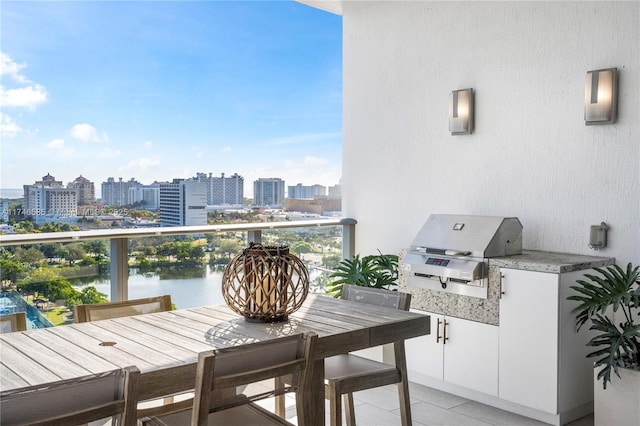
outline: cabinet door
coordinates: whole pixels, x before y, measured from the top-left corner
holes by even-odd
[[[443,379],[443,349],[442,338],[437,339],[438,335],[443,336],[444,316],[427,312],[411,309],[414,312],[431,315],[431,334],[418,337],[406,340],[405,346],[407,361],[407,368],[409,372],[409,379],[413,380],[411,376],[412,372],[441,380]]]
[[[498,361],[499,331],[497,326],[490,325],[458,318],[445,317],[446,325],[445,329],[446,337],[444,344],[444,377],[445,381],[494,396],[498,396]]]
[[[502,297],[500,301],[499,346],[499,397],[514,402],[551,413],[557,413],[558,389],[558,320],[559,276],[555,274],[502,268],[501,272],[502,276]]]

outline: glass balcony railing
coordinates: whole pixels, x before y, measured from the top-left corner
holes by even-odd
[[[329,276],[342,258],[351,258],[354,254],[355,220],[344,218],[298,221],[272,222],[179,227],[118,229],[45,233],[0,235],[0,274],[2,278],[1,313],[19,310],[27,310],[30,326],[34,328],[73,322],[72,310],[75,304],[134,299],[169,294],[177,308],[223,303],[221,289],[222,275],[226,264],[252,242],[268,245],[287,245],[305,264],[309,271],[311,292],[323,292]]]

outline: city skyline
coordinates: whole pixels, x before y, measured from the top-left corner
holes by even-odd
[[[204,175],[216,178],[224,177],[231,178],[237,175],[244,180],[244,177],[238,173],[227,173],[201,172],[196,173],[196,175],[183,178],[169,177],[161,179],[159,178],[149,182],[143,182],[135,176],[124,177],[122,176],[117,177],[111,176],[101,179],[95,179],[82,173],[67,182],[57,178],[55,173],[48,172],[40,177],[34,177],[31,181],[22,183],[18,188],[0,188],[0,192],[6,190],[13,191],[13,190],[22,192],[24,186],[32,186],[49,176],[57,181],[62,182],[63,187],[66,188],[75,182],[79,179],[83,179],[95,186],[95,198],[99,199],[103,198],[101,186],[112,180],[116,182],[120,181],[125,182],[134,182],[143,186],[147,186],[155,184],[169,183],[176,179],[192,180],[198,178],[198,175]],[[281,179],[286,187],[300,185],[304,187],[311,187],[319,185],[314,183],[296,182],[296,184],[291,184],[276,176],[261,177],[249,182],[252,183],[267,179]],[[340,186],[339,182],[334,183],[336,184],[325,186],[326,189]],[[245,188],[245,198],[253,198],[253,189],[250,192],[252,196],[247,196],[247,191]],[[21,198],[19,197],[6,197],[0,194],[0,198]],[[249,185],[247,188],[253,186]]]
[[[86,2],[3,2],[0,104],[0,129],[2,133],[0,188],[20,188],[49,173],[66,184],[81,175],[97,183],[110,177],[137,180],[146,184],[176,178],[190,178],[201,172],[214,171],[214,175],[239,173],[248,182],[267,177],[279,177],[292,186],[298,183],[332,186],[341,183],[341,84],[341,18],[291,1],[241,2]],[[253,189],[248,186],[245,194],[251,199]]]

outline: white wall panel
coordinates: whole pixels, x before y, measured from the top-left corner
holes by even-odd
[[[640,74],[639,43],[640,2],[383,2],[348,2],[343,3],[344,106],[343,215],[358,219],[357,253],[398,252],[408,246],[430,213],[444,213],[518,216],[524,226],[524,248],[612,256],[622,263],[640,261]],[[587,70],[618,66],[620,74],[619,118],[615,125],[585,126],[583,116],[584,81]],[[473,135],[451,136],[448,131],[448,92],[472,86],[476,93],[476,126]],[[610,225],[609,247],[596,253],[587,247],[590,226],[603,221]]]

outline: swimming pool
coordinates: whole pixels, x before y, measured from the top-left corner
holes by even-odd
[[[0,315],[18,312],[25,312],[27,320],[27,329],[35,329],[40,328],[53,327],[53,324],[40,313],[38,309],[26,302],[19,293],[13,291],[9,292],[2,292],[0,295]]]

